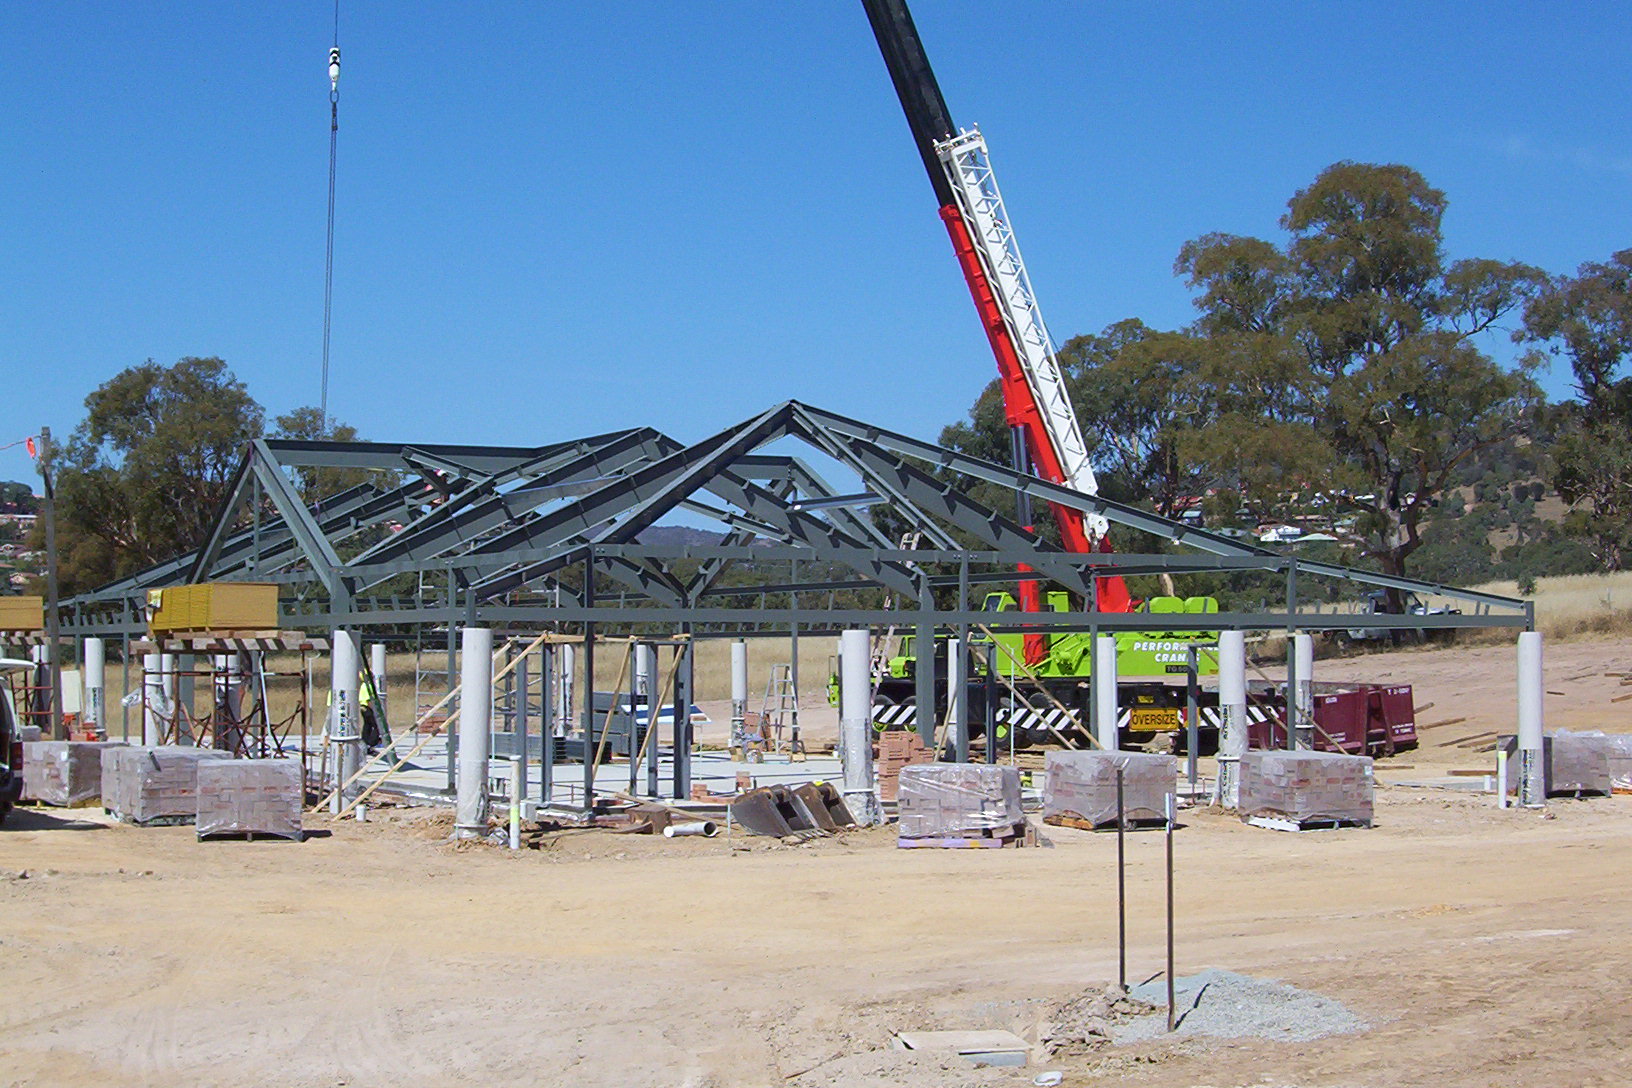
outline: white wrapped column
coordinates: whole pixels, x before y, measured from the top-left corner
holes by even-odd
[[[1218,757],[1217,799],[1224,808],[1232,810],[1238,808],[1240,787],[1239,762],[1247,747],[1246,690],[1245,673],[1245,644],[1243,632],[1226,630],[1219,633],[1219,698],[1221,722]]]
[[[882,814],[873,779],[871,721],[870,631],[862,629],[843,631],[841,638],[841,731],[844,800],[850,812],[861,826],[870,826],[881,822]]]
[[[1520,801],[1526,807],[1543,807],[1546,802],[1546,790],[1544,756],[1543,669],[1543,652],[1542,637],[1539,632],[1527,631],[1518,635],[1518,745],[1520,760]]]
[[[82,711],[82,723],[88,727],[106,728],[105,695],[105,644],[103,638],[92,637],[85,639],[83,664],[84,692]]]
[[[746,759],[746,748],[745,721],[749,696],[748,659],[747,645],[744,639],[733,640],[730,649],[731,679],[731,724],[730,747],[743,753]]]
[[[457,756],[456,838],[471,839],[486,836],[488,805],[489,750],[492,719],[492,630],[483,628],[461,628],[461,677]]]
[[[358,702],[359,664],[357,637],[352,631],[334,629],[331,640],[330,702],[328,720],[328,735],[337,776],[336,787],[346,781],[360,768],[362,761],[361,723]],[[331,812],[338,815],[343,805],[342,791],[337,789],[331,801]]]
[[[1092,686],[1096,709],[1098,746],[1104,751],[1115,751],[1119,749],[1118,705],[1117,642],[1113,635],[1100,635],[1094,640],[1092,672],[1094,682]]]
[[[1293,635],[1293,655],[1295,679],[1295,689],[1291,694],[1293,709],[1293,747],[1303,750],[1314,750],[1314,691],[1313,687],[1314,641],[1312,634],[1299,632]]]
[[[164,719],[168,712],[169,704],[165,688],[162,654],[143,654],[142,658],[144,695],[142,745],[152,747],[162,744]]]

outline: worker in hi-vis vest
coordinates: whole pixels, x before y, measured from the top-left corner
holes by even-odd
[[[383,740],[374,703],[374,689],[371,677],[364,672],[359,678],[358,699],[362,720],[362,736],[365,745],[371,753],[379,747]],[[332,708],[333,699],[332,690],[328,694],[327,707]]]

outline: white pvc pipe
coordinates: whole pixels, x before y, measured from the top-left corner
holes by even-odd
[[[457,754],[456,838],[467,839],[481,838],[486,832],[488,801],[487,794],[489,748],[492,719],[492,653],[493,633],[489,628],[461,628],[461,680]]]
[[[1237,808],[1239,803],[1239,760],[1247,749],[1245,654],[1244,632],[1226,630],[1219,633],[1219,700],[1222,722],[1218,756],[1218,793],[1220,805],[1228,809]]]
[[[710,821],[697,821],[675,824],[670,824],[665,827],[663,833],[665,837],[698,836],[713,837],[717,832],[717,825]]]
[[[1543,752],[1544,745],[1543,680],[1543,651],[1542,636],[1539,632],[1527,631],[1518,635],[1518,745],[1520,756],[1520,779],[1521,803],[1528,807],[1540,807],[1546,804],[1546,788]]]
[[[161,654],[144,654],[142,659],[143,669],[144,704],[142,743],[146,746],[159,746],[162,742],[163,718],[168,706],[165,696]]]
[[[871,741],[871,722],[870,633],[867,629],[845,630],[841,637],[841,730],[844,798],[848,809],[862,827],[881,823],[882,812],[874,786]]]
[[[1297,633],[1293,635],[1294,669],[1296,676],[1296,690],[1293,694],[1295,729],[1294,739],[1297,748],[1310,749],[1314,748],[1314,639],[1310,633]]]
[[[103,638],[91,637],[84,640],[84,659],[83,666],[84,694],[82,710],[82,721],[86,727],[105,727],[105,644]]]
[[[352,631],[334,630],[331,637],[331,674],[328,734],[334,760],[336,784],[347,781],[361,765],[361,725],[358,704],[359,663],[357,637]],[[338,815],[345,801],[338,789],[331,801],[331,813]]]
[[[1096,740],[1103,751],[1115,751],[1119,749],[1117,647],[1116,638],[1111,635],[1100,635],[1095,639],[1092,669],[1095,678],[1094,695],[1096,702],[1097,730]]]

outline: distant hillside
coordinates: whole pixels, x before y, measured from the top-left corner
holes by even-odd
[[[679,547],[715,545],[719,543],[724,535],[724,530],[713,531],[683,526],[658,525],[647,528],[638,534],[637,540],[643,544]]]

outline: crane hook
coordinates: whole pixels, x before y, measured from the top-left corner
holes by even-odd
[[[329,52],[329,74],[331,82],[331,95],[337,94],[337,89],[340,70],[340,49],[337,45],[332,47]]]

